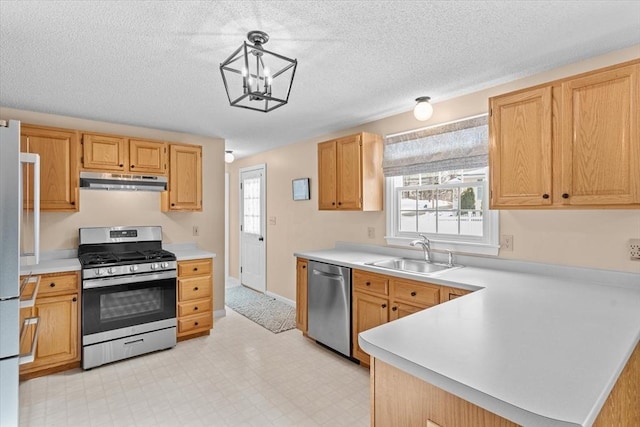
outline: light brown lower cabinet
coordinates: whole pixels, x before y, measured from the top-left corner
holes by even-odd
[[[308,316],[307,286],[308,284],[308,260],[299,257],[296,262],[296,328],[300,330],[306,335],[308,328],[307,320]]]
[[[481,427],[513,427],[517,424],[484,409],[375,358],[371,358],[371,427],[402,426]],[[637,345],[594,423],[593,427],[630,426],[640,426],[640,345]]]
[[[20,370],[20,379],[27,379],[73,368],[80,367],[80,306],[79,277],[77,272],[62,272],[64,273],[41,274],[40,287],[34,308],[21,310],[21,321],[26,317],[39,317],[38,336],[35,358],[32,363],[21,365]],[[29,350],[23,347],[20,352],[25,352]],[[32,341],[28,339],[24,341],[28,344]]]
[[[179,341],[204,335],[209,335],[213,325],[213,269],[212,258],[183,261],[178,261],[177,298],[177,337]]]

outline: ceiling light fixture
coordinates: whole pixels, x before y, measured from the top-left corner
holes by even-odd
[[[428,120],[432,116],[433,112],[433,107],[429,102],[431,98],[426,96],[416,98],[417,103],[413,110],[414,116],[417,120],[424,121]]]
[[[266,50],[262,47],[269,39],[268,33],[260,31],[252,31],[247,34],[247,38],[251,44],[245,41],[239,48],[220,65],[220,69],[228,98],[231,106],[266,112],[270,111],[287,104],[298,60],[289,58]]]
[[[234,161],[235,157],[232,153],[234,153],[230,150],[226,150],[225,153],[224,157],[224,161],[227,163],[231,163]]]

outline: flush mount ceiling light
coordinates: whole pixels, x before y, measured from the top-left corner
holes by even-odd
[[[232,151],[231,150],[227,150],[226,152],[225,150],[224,161],[227,163],[231,163],[234,161],[235,157],[232,153]]]
[[[262,47],[269,39],[268,33],[260,31],[251,31],[246,35],[249,42],[245,41],[239,48],[220,65],[220,69],[228,98],[231,106],[266,112],[270,111],[287,104],[298,60],[289,58],[266,50]]]
[[[433,108],[429,101],[430,101],[430,97],[426,96],[416,98],[417,105],[414,108],[414,116],[417,120],[424,121],[428,120],[432,116],[433,112]]]

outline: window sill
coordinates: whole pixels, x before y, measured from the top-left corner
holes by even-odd
[[[430,239],[431,245],[431,249],[437,251],[447,251],[449,250],[455,253],[461,253],[496,256],[498,255],[500,246],[492,244],[438,240],[436,239]],[[384,236],[388,245],[407,247],[411,241],[415,240],[415,238],[398,237],[390,236]]]

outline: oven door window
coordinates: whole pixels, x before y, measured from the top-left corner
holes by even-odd
[[[118,285],[87,289],[83,290],[83,336],[108,331],[176,317],[176,279],[162,279],[153,281]]]

